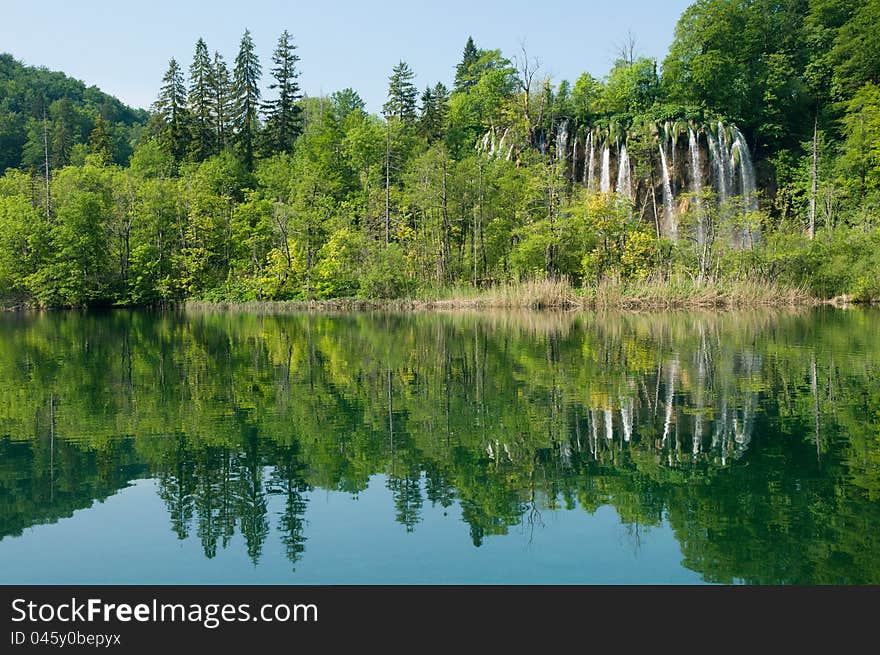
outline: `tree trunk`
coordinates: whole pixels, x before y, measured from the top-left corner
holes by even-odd
[[[818,180],[818,108],[814,117],[814,127],[812,149],[811,186],[809,213],[809,226],[808,235],[811,240],[815,238],[817,192]]]
[[[443,278],[448,281],[449,277],[449,263],[451,258],[450,235],[450,226],[448,213],[447,190],[447,165],[445,160],[442,165],[442,196],[441,200],[442,204],[443,236]]]
[[[385,245],[388,246],[390,242],[390,123],[386,123],[386,135],[385,182]]]
[[[46,113],[44,105],[43,112],[43,135],[44,145],[45,167],[45,177],[46,193],[45,204],[47,221],[50,220],[50,168],[49,161],[48,138],[48,133]]]

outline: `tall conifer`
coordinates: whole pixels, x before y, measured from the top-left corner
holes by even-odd
[[[229,69],[223,58],[219,53],[215,51],[209,79],[210,107],[210,114],[214,139],[215,151],[222,151],[229,143],[231,132],[231,123],[234,112],[232,81]]]
[[[164,146],[168,149],[175,161],[181,161],[185,156],[188,140],[186,98],[186,90],[182,70],[173,57],[169,62],[168,68],[163,78],[159,96],[154,106],[159,122],[159,137]]]
[[[261,74],[261,68],[249,30],[245,30],[241,40],[239,52],[236,58],[233,80],[235,98],[234,117],[233,121],[236,132],[236,139],[241,149],[245,163],[250,169],[253,164],[254,145],[259,128],[258,114],[260,97],[259,81]]]
[[[263,108],[266,118],[266,140],[268,152],[291,152],[296,136],[301,132],[301,110],[296,101],[301,98],[300,90],[297,80],[299,73],[295,65],[300,59],[295,53],[296,46],[293,44],[291,35],[285,30],[280,37],[272,58],[274,65],[271,71],[274,82],[268,87],[277,91],[278,97],[264,103]]]
[[[199,38],[197,42],[194,56],[190,69],[190,82],[188,100],[189,111],[192,118],[191,123],[191,137],[190,150],[191,156],[197,160],[202,160],[211,154],[214,150],[214,133],[211,114],[211,84],[212,66],[207,47],[203,39]]]

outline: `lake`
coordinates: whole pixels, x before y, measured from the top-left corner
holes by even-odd
[[[821,308],[716,312],[618,313],[448,313],[256,314],[170,311],[128,311],[0,314],[0,583],[259,583],[654,583],[827,584],[880,583],[880,311]]]

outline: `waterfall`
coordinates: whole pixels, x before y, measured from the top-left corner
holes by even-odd
[[[600,191],[603,193],[609,193],[611,189],[610,174],[610,151],[606,141],[603,147],[601,168],[600,185]]]
[[[720,148],[710,128],[706,132],[709,151],[716,189],[720,200],[726,196],[726,190],[722,167],[720,161]]]
[[[695,206],[699,212],[702,202],[700,196],[703,185],[703,177],[696,133],[690,126],[688,132],[689,148],[691,171],[691,190],[694,195]],[[697,241],[701,246],[704,242],[704,234],[703,217],[701,213],[698,217],[697,228]]]
[[[505,145],[508,134],[509,127],[507,128],[502,135],[498,143],[497,150],[497,156],[500,156],[500,154],[503,150]]]
[[[620,148],[619,155],[619,161],[617,181],[617,193],[631,200],[632,196],[631,181],[631,174],[629,160],[625,144]]]
[[[699,195],[703,186],[703,175],[702,171],[698,145],[698,140],[695,132],[692,128],[688,128],[689,138],[689,148],[692,180],[691,190],[699,203]]]
[[[673,191],[672,193],[671,183],[664,145],[662,142],[658,144],[660,153],[662,173],[663,173],[663,201],[666,224],[670,232],[670,236],[675,237],[677,230],[675,219]]]
[[[564,164],[566,160],[566,152],[568,137],[568,124],[567,120],[563,120],[557,127],[556,145],[556,153],[557,161]]]
[[[719,163],[721,174],[721,203],[725,202],[733,190],[733,178],[731,161],[730,156],[730,148],[727,137],[727,132],[723,124],[719,120],[718,125]]]
[[[576,170],[577,154],[578,138],[576,134],[572,145],[571,166],[571,179],[573,182],[576,178]]]
[[[485,152],[489,152],[490,148],[491,130],[485,133],[480,141],[479,149]],[[488,154],[491,156],[491,153]]]
[[[613,440],[613,416],[612,411],[609,407],[604,410],[604,421],[606,433],[606,439]]]
[[[668,161],[671,161],[670,186],[674,198],[675,190],[676,153],[676,146],[677,136],[674,123],[670,129],[667,121],[667,136],[669,151]]]
[[[594,142],[592,130],[588,135],[589,149],[588,160],[588,164],[585,168],[585,181],[587,189],[591,191],[594,186]]]
[[[758,208],[754,168],[751,159],[747,144],[744,137],[735,126],[731,128],[734,137],[734,141],[730,152],[737,151],[740,166],[742,193],[745,206],[748,211],[756,211]]]

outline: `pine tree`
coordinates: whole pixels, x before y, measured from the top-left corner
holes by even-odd
[[[388,100],[383,107],[386,118],[395,118],[405,123],[413,123],[416,118],[416,106],[417,90],[412,81],[415,75],[406,62],[400,61],[398,65],[394,67],[392,74],[389,80],[389,89]]]
[[[261,68],[249,30],[245,30],[235,64],[233,83],[234,93],[234,115],[233,122],[236,132],[236,139],[243,152],[244,160],[248,168],[252,168],[254,145],[259,127],[258,115],[260,96],[259,81],[261,73]]]
[[[216,151],[221,151],[228,145],[231,131],[231,122],[234,111],[233,102],[233,93],[230,72],[223,58],[219,53],[215,51],[209,79],[210,107],[210,116],[212,123],[213,139]]]
[[[108,126],[102,115],[99,113],[95,121],[94,127],[89,136],[89,148],[91,153],[99,156],[104,163],[111,163],[113,159],[112,148],[112,141],[108,130]]]
[[[466,91],[476,84],[477,80],[474,77],[473,67],[479,59],[480,55],[471,36],[469,36],[465,46],[461,63],[456,68],[456,72],[454,86],[455,91],[460,92]]]
[[[301,98],[300,89],[296,79],[299,75],[296,65],[300,58],[294,52],[296,48],[289,33],[285,30],[280,37],[272,58],[275,66],[270,70],[275,81],[268,88],[278,91],[278,98],[263,103],[263,110],[266,116],[266,137],[267,149],[270,153],[281,152],[291,152],[296,138],[301,130],[301,110],[296,101]]]
[[[422,104],[419,125],[422,135],[431,143],[441,138],[448,108],[449,93],[443,82],[438,82],[433,88],[427,87],[421,96]]]
[[[159,134],[160,142],[168,149],[174,160],[178,162],[182,160],[185,154],[188,139],[186,101],[186,91],[182,71],[176,60],[172,58],[169,62],[169,66],[163,78],[159,96],[154,105],[159,122]]]
[[[330,99],[332,104],[337,121],[342,124],[348,116],[354,113],[363,114],[365,105],[363,100],[356,91],[350,88],[346,88],[332,94]]]
[[[52,103],[50,110],[53,125],[51,141],[52,161],[55,168],[63,167],[69,163],[71,150],[77,141],[75,118],[75,112],[72,102],[66,96]]]
[[[190,152],[192,157],[197,160],[202,160],[211,154],[214,150],[214,137],[211,112],[211,86],[212,66],[207,47],[203,39],[199,38],[197,42],[194,56],[190,69],[190,83],[188,99],[188,105],[191,118],[191,135]]]

